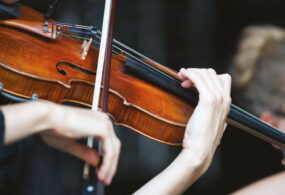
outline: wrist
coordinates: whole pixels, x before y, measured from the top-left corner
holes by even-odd
[[[198,145],[200,146],[194,145],[193,144],[189,147],[184,147],[180,153],[182,157],[187,159],[186,160],[188,159],[194,162],[198,165],[203,163],[207,157],[208,155],[209,157],[209,152],[210,152],[208,148],[210,148],[210,147],[203,145],[205,146]]]
[[[180,153],[177,159],[179,159],[180,162],[182,162],[185,169],[190,168],[192,169],[193,168],[198,170],[199,169],[202,167],[203,167],[206,157],[206,155],[197,154],[197,153],[190,151],[192,150],[187,150],[183,149]]]
[[[58,121],[60,121],[61,115],[61,107],[59,105],[49,102],[47,103],[46,104],[46,105],[48,109],[47,120],[46,119],[47,124],[46,124],[48,128],[46,129],[55,129],[58,125]]]
[[[36,101],[38,102],[33,102],[17,104],[9,106],[3,106],[2,111],[5,117],[5,130],[4,143],[9,144],[30,135],[38,133],[51,128],[51,124],[49,118],[51,113],[51,109],[48,103],[44,102]]]
[[[52,129],[55,123],[55,120],[54,113],[57,108],[57,105],[49,102],[36,102],[35,105],[37,110],[38,120],[38,125],[35,125],[35,132],[32,133],[40,133],[43,131],[50,129]]]

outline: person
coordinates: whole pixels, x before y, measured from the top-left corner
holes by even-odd
[[[67,152],[95,166],[98,164],[98,154],[94,150],[78,144],[74,139],[90,136],[93,136],[102,141],[104,154],[103,163],[97,171],[99,180],[103,181],[106,185],[110,184],[116,170],[120,148],[120,143],[113,130],[111,122],[106,115],[98,111],[94,112],[80,108],[75,108],[44,102],[30,102],[13,105],[1,106],[2,116],[1,132],[3,144],[8,145],[18,141],[30,135],[38,134],[45,144],[57,149]],[[178,74],[184,88],[196,87],[199,93],[199,101],[187,125],[183,141],[183,146],[182,150],[175,160],[163,171],[135,192],[134,194],[181,194],[206,171],[210,164],[216,149],[219,144],[226,127],[226,119],[231,103],[230,93],[231,85],[231,77],[227,74],[221,75],[217,75],[213,69],[202,69],[182,68]],[[43,194],[62,194],[54,189],[59,185],[48,185],[49,189],[45,192],[37,191]],[[18,194],[36,194],[36,190],[21,188],[25,191],[17,191]],[[46,181],[51,184],[47,179],[41,178],[41,182],[24,181],[20,180],[20,182],[37,185]],[[34,171],[44,172],[49,167],[41,167],[39,170],[31,169]],[[1,146],[1,164],[3,161],[3,150],[5,150],[5,146]],[[42,173],[32,173],[39,177],[31,180],[37,180]],[[17,183],[11,187],[14,188],[22,184]],[[21,175],[20,179],[24,177],[20,174],[17,175]],[[35,188],[38,186],[29,186]]]
[[[281,28],[273,26],[250,26],[243,30],[237,53],[235,57],[232,69],[233,85],[238,96],[237,103],[244,106],[252,113],[259,116],[264,121],[276,127],[283,132],[285,132],[285,109],[284,98],[285,90],[284,86],[285,82],[284,78],[285,68],[285,30]],[[281,172],[269,177],[265,178],[239,190],[232,194],[285,194],[285,189],[282,184],[285,182],[285,172]],[[282,160],[284,166],[284,160]]]

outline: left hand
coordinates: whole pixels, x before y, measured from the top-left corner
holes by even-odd
[[[178,75],[182,81],[182,87],[187,88],[195,86],[199,93],[199,101],[187,125],[183,142],[183,148],[182,153],[186,153],[190,155],[194,158],[197,165],[203,165],[205,171],[209,166],[217,146],[218,146],[226,126],[225,121],[231,105],[230,91],[231,87],[231,78],[228,74],[218,75],[216,73],[213,69],[201,69],[189,68],[187,69],[181,69]]]

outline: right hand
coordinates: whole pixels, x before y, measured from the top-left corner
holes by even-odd
[[[73,155],[95,166],[98,164],[100,158],[97,151],[84,145],[80,144],[76,141],[76,138],[90,137],[94,137],[101,141],[103,146],[103,161],[97,172],[99,180],[105,183],[105,185],[110,184],[117,167],[119,157],[121,144],[114,131],[112,123],[106,114],[99,111],[93,112],[89,110],[53,104],[51,104],[53,107],[53,111],[49,120],[52,125],[52,130],[46,131],[41,133],[43,140],[50,146]]]
[[[226,118],[230,108],[231,100],[230,96],[231,82],[231,77],[227,74],[221,75],[217,75],[213,69],[200,69],[190,68],[188,69],[181,69],[178,75],[182,81],[182,87],[187,88],[194,86],[199,91],[199,101],[187,125],[184,137],[182,153],[193,156],[198,166],[199,165],[203,165],[203,173],[208,168],[212,159],[217,146],[218,146],[226,125]]]

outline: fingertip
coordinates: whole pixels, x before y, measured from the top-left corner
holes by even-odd
[[[111,184],[112,180],[113,179],[108,179],[105,181],[105,185],[108,186]]]
[[[184,82],[181,82],[181,85],[184,89],[186,86],[186,81],[182,81]]]
[[[183,88],[190,88],[193,84],[190,80],[186,80],[182,82],[181,85]]]
[[[101,168],[97,169],[97,176],[99,180],[105,183],[105,174],[103,168],[102,170],[102,166]]]
[[[109,185],[111,184],[112,178],[108,178],[107,173],[105,173],[103,169],[99,169],[98,171],[97,169],[97,174],[98,180],[99,180],[104,183],[104,185],[108,186]]]
[[[186,69],[185,68],[181,68],[180,71],[181,73],[185,73]]]

